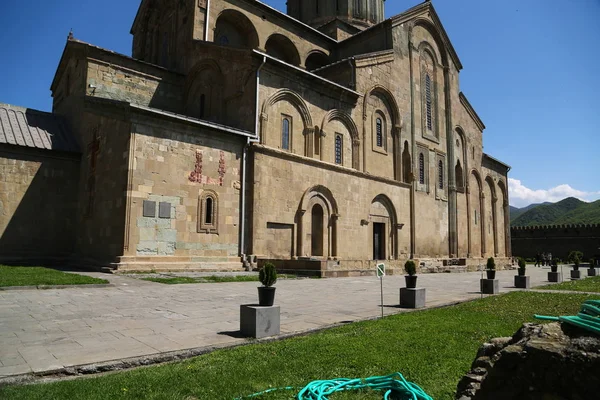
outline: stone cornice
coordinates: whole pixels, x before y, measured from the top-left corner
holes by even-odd
[[[459,98],[461,103],[469,114],[473,120],[476,124],[478,128],[482,131],[486,128],[483,122],[478,115],[470,103],[462,92],[459,93]]]
[[[285,151],[254,143],[251,148],[256,152],[304,164],[329,170],[366,179],[404,188],[411,189],[413,185],[406,183],[397,181],[388,178],[372,175],[364,172],[334,164],[327,163],[323,161],[308,157],[302,156]]]
[[[358,55],[354,57],[355,61],[355,66],[358,68],[386,63],[394,61],[394,50],[386,50],[383,51]]]

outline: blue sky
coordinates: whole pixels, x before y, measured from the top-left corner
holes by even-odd
[[[600,59],[600,0],[513,0],[493,1],[471,0],[438,0],[433,3],[464,66],[460,76],[461,88],[486,125],[484,136],[484,151],[512,166],[509,176],[511,204],[520,207],[533,202],[556,201],[569,196],[575,196],[588,201],[600,198],[600,115],[598,104],[600,89],[600,76],[597,72]],[[22,0],[18,2],[3,1],[0,7],[0,78],[0,102],[46,110],[51,110],[50,84],[62,52],[68,32],[72,28],[76,38],[121,53],[131,55],[131,38],[129,31],[139,4],[139,0],[69,1]],[[419,2],[411,0],[387,0],[386,17],[397,14]],[[285,0],[263,0],[270,5],[285,12]]]

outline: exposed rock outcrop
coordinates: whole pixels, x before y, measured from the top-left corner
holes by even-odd
[[[465,400],[505,400],[509,399],[530,400],[572,400],[600,398],[600,337],[566,325],[557,323],[543,325],[527,323],[511,338],[498,338],[484,344],[479,350],[470,372],[462,378],[457,387],[456,399]]]

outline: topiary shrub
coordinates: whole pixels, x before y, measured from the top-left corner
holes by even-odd
[[[486,266],[488,270],[495,270],[495,261],[493,257],[489,257],[491,258],[488,258]]]
[[[275,266],[271,262],[267,262],[259,272],[259,279],[262,284],[266,287],[271,287],[276,283],[277,279],[277,274]]]
[[[524,276],[526,271],[526,263],[524,259],[520,257],[518,259],[518,271],[519,275]]]
[[[412,260],[407,260],[404,266],[404,268],[406,272],[409,276],[413,276],[416,275],[416,266],[414,261]]]

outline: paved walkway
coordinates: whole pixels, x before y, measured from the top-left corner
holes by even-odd
[[[123,276],[86,273],[91,276],[100,276],[112,282],[113,287],[0,291],[0,378],[34,372],[45,372],[71,366],[108,361],[207,346],[220,346],[245,342],[233,333],[239,330],[239,304],[257,303],[257,282],[179,285],[164,285]],[[276,303],[281,306],[281,334],[305,331],[343,322],[372,318],[380,315],[380,284],[376,277],[282,280],[277,283]],[[458,273],[454,274],[419,274],[418,286],[427,288],[427,306],[432,307],[480,297],[479,288],[480,273]],[[399,303],[398,288],[405,286],[403,276],[389,276],[384,278],[384,305],[393,306]],[[501,292],[513,291],[513,277],[517,271],[498,271]],[[546,284],[547,269],[529,267],[528,271],[533,286]],[[409,311],[393,307],[383,307],[386,315]]]

